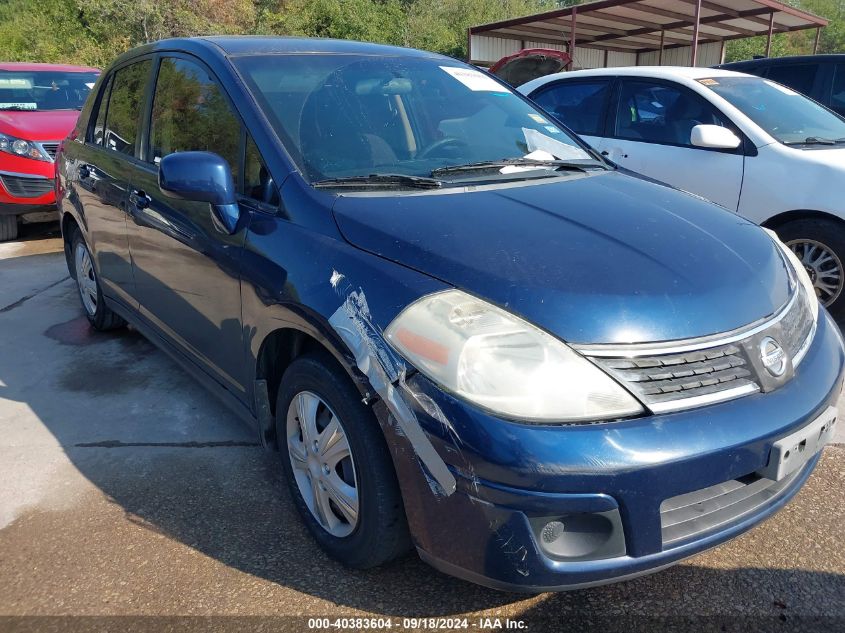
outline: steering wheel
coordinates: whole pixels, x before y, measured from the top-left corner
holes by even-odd
[[[418,158],[427,158],[436,152],[436,151],[445,147],[453,146],[458,147],[468,147],[469,143],[463,139],[449,136],[435,141],[419,153]]]

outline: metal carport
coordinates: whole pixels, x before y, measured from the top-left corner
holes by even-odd
[[[468,28],[468,57],[473,64],[488,65],[505,56],[526,48],[548,48],[571,52],[573,68],[587,68],[642,65],[690,65],[709,66],[723,62],[725,41],[762,35],[768,36],[767,55],[771,48],[771,39],[774,34],[815,28],[817,47],[821,30],[829,23],[826,19],[775,0],[601,0],[571,7]]]

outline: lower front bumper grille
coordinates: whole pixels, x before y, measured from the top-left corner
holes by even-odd
[[[664,550],[694,537],[700,537],[753,513],[773,498],[781,494],[807,467],[806,465],[780,481],[775,481],[754,475],[724,482],[713,486],[677,496],[664,500],[660,507],[662,537]]]
[[[30,177],[4,174],[0,176],[0,182],[6,190],[13,196],[23,198],[36,198],[44,195],[52,191],[54,187],[54,179],[36,176]]]

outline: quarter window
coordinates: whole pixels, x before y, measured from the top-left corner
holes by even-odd
[[[243,195],[252,199],[275,206],[279,204],[279,198],[277,189],[251,136],[247,135],[245,152],[244,173],[244,186]]]
[[[609,83],[605,81],[597,82],[563,82],[549,88],[532,97],[534,101],[575,132],[583,135],[602,136],[605,105],[609,91]]]
[[[218,83],[198,64],[180,58],[165,58],[161,62],[151,116],[151,160],[156,163],[170,153],[182,151],[207,151],[217,153],[229,162],[233,175],[237,174],[241,127]]]
[[[134,155],[137,138],[139,134],[141,112],[143,108],[144,92],[151,66],[151,60],[144,60],[119,69],[115,74],[109,98],[104,143],[106,148],[128,155]]]
[[[91,141],[97,145],[102,145],[104,137],[106,116],[108,108],[108,102],[113,82],[113,76],[110,76],[102,90]]]
[[[728,126],[715,109],[705,100],[690,91],[661,84],[642,82],[625,82],[621,91],[615,126],[615,136],[620,138],[646,142],[692,147],[690,142],[692,129],[698,125],[704,124]]]

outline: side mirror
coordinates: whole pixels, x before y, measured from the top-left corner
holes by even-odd
[[[712,149],[723,149],[728,150],[738,148],[742,141],[736,134],[729,129],[718,125],[705,125],[703,124],[694,126],[691,133],[691,145],[698,147]]]
[[[159,186],[163,194],[171,198],[191,201],[206,202],[211,205],[212,217],[218,229],[227,234],[233,234],[236,229],[240,214],[236,196],[235,185],[228,162],[217,154],[200,151],[184,151],[170,154],[161,159],[159,166]]]

